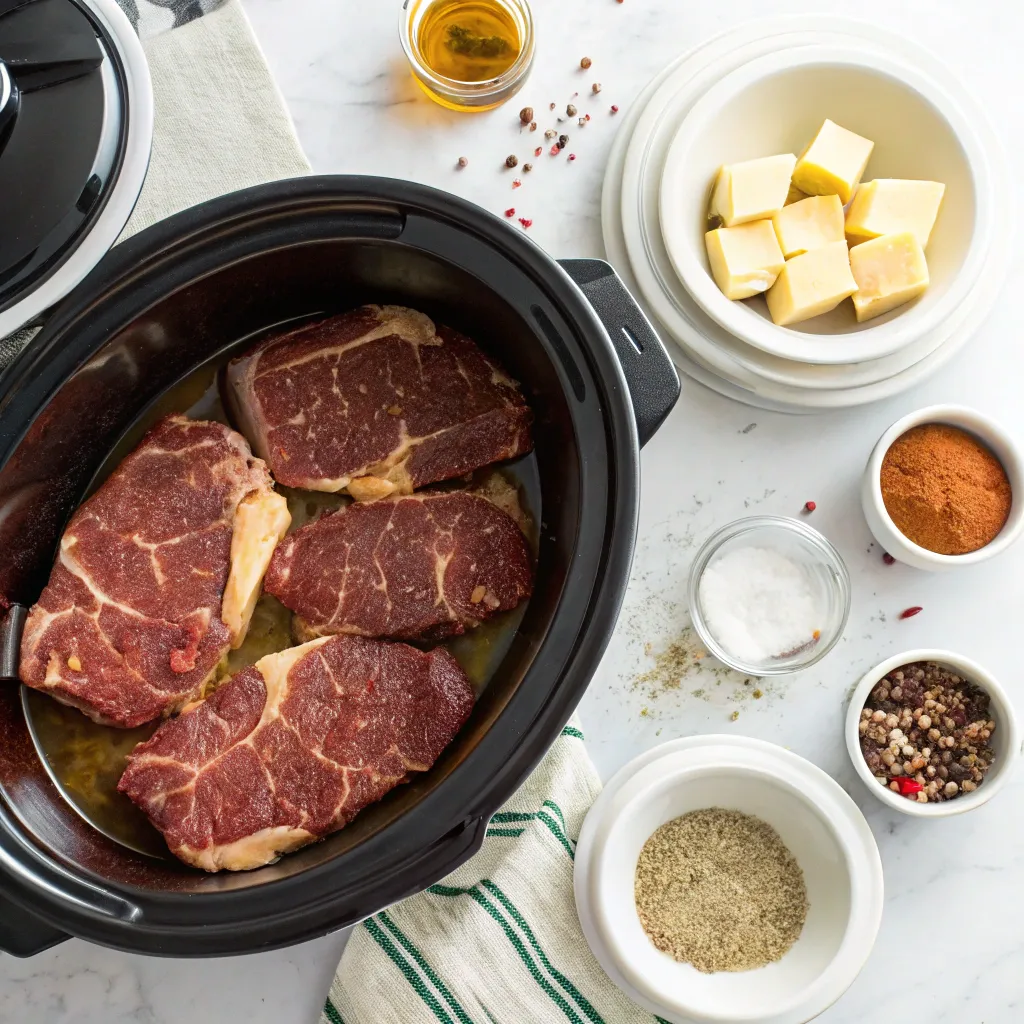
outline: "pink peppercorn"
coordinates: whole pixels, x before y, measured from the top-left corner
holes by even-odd
[[[514,216],[516,211],[514,207],[506,209],[505,214],[506,218],[510,218]]]
[[[533,220],[521,217],[519,221],[525,230],[532,226]]]

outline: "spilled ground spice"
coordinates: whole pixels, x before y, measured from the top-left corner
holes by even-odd
[[[896,440],[885,454],[880,475],[880,486],[886,510],[899,530],[913,542],[924,548],[943,555],[962,555],[985,547],[999,534],[1008,519],[1012,502],[1011,487],[1004,468],[997,458],[980,440],[963,430],[946,424],[932,423],[912,428]]]
[[[801,934],[809,908],[802,870],[773,827],[757,817],[714,807],[688,813],[661,826],[646,841],[638,859],[634,881],[634,896],[642,927],[657,948],[704,973],[753,970],[781,959]]]

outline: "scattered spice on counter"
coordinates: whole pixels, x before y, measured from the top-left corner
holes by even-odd
[[[923,606],[913,606],[907,608],[900,613],[899,618],[901,620],[908,619],[917,615],[923,611]]]
[[[534,151],[534,157],[539,157],[542,153],[544,147],[537,146]]]
[[[457,166],[460,170],[464,168],[468,165],[468,159],[464,156],[460,156],[457,161]]]
[[[995,758],[989,743],[997,724],[990,717],[990,697],[979,687],[938,663],[909,663],[888,673],[873,689],[860,715],[859,730],[861,750],[868,768],[881,784],[920,803],[947,801],[978,789]]]
[[[531,132],[536,131],[538,126],[536,121],[531,121],[530,126],[529,124],[529,129]]]
[[[566,106],[566,113],[568,117],[575,117],[577,114],[577,110],[576,106],[571,103]]]
[[[619,109],[618,105],[613,104],[610,108],[610,113],[614,114],[618,113]]]
[[[572,162],[576,160],[576,156],[573,152],[568,155],[568,162]]]
[[[508,168],[514,168],[518,163],[518,158],[513,154],[511,154],[506,157],[505,162],[505,166]]]
[[[884,564],[890,566],[896,563],[896,559],[890,554],[886,552],[883,552],[882,557]]]
[[[556,141],[549,151],[549,155],[556,156],[561,152],[561,148]]]
[[[808,567],[773,549],[749,546],[732,549],[710,563],[702,573],[698,590],[700,605],[708,629],[725,651],[742,661],[757,664],[798,652],[819,639],[822,614],[818,590]]]
[[[516,211],[514,207],[509,207],[511,208],[506,209],[504,214],[508,219],[514,216]]]
[[[534,119],[534,112],[532,107],[528,106],[522,108],[519,114],[521,125],[527,125]]]
[[[515,189],[521,187],[522,183],[521,179],[517,178],[512,181],[512,188]]]
[[[552,101],[549,105],[549,110],[553,111],[556,107],[556,104]]]
[[[739,710],[734,710],[730,715],[730,721],[734,722],[738,720],[739,716]]]
[[[586,116],[578,118],[578,124],[580,127],[584,127],[589,119],[589,117]]]
[[[704,973],[752,970],[780,960],[800,936],[809,908],[803,871],[774,828],[761,819],[736,811],[714,807],[691,812],[664,824],[649,837],[639,854],[634,881],[634,898],[643,929],[658,949]]]
[[[567,144],[569,140],[569,136],[567,134],[559,135],[558,142],[558,149],[564,149]]]
[[[946,424],[932,423],[913,427],[894,442],[885,454],[880,474],[881,493],[887,511],[898,529],[914,543],[939,554],[960,555],[979,550],[995,539],[1009,518],[1012,501],[1011,487],[1004,468],[995,455],[978,439],[964,430]]]
[[[547,129],[544,134],[546,139],[550,140],[555,138],[557,136],[557,132],[553,129]]]
[[[592,65],[592,61],[590,57],[584,56],[580,62],[580,68],[584,70],[589,69]]]
[[[532,165],[531,163],[528,163],[524,164],[523,169],[524,173],[529,173],[532,169]]]
[[[812,501],[807,501],[804,505],[804,511],[807,513],[813,513],[817,507],[816,502]]]
[[[601,92],[602,86],[600,82],[596,82],[592,84],[591,90],[595,95]]]
[[[520,217],[519,220],[520,223],[524,229],[528,229],[533,225],[533,220],[531,219]]]

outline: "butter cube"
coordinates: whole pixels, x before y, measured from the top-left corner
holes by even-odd
[[[706,243],[711,270],[716,283],[727,298],[739,300],[764,292],[772,286],[785,262],[770,220],[761,220],[738,226],[719,228],[706,233]]]
[[[883,235],[910,231],[916,236],[922,247],[927,247],[944,193],[944,184],[932,181],[896,179],[877,179],[864,183],[857,189],[846,217],[846,235],[851,246]]]
[[[765,295],[772,320],[778,325],[789,325],[828,312],[857,290],[857,284],[851,272],[849,255],[846,240],[840,240],[807,252],[786,262],[775,283]]]
[[[772,221],[783,255],[788,259],[844,238],[844,213],[842,204],[836,195],[810,197],[785,207],[772,215]]]
[[[793,185],[811,195],[837,194],[844,205],[849,202],[868,162],[874,143],[826,119],[815,137],[798,159],[792,177]]]
[[[857,285],[853,300],[857,320],[861,322],[883,314],[921,295],[929,285],[929,273],[922,245],[914,232],[906,231],[881,236],[853,247],[849,251],[851,270]]]
[[[796,158],[793,154],[782,154],[723,166],[719,171],[713,191],[710,207],[711,216],[720,218],[725,226],[729,227],[769,217],[785,203]]]

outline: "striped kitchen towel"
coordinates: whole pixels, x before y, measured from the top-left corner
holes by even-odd
[[[580,928],[573,893],[573,864],[576,842],[585,814],[602,787],[585,749],[579,725],[575,720],[564,729],[540,765],[490,823],[482,849],[462,867],[429,889],[370,917],[353,931],[333,982],[319,1024],[653,1024],[657,1019],[628,1000],[610,981],[591,954]]]

